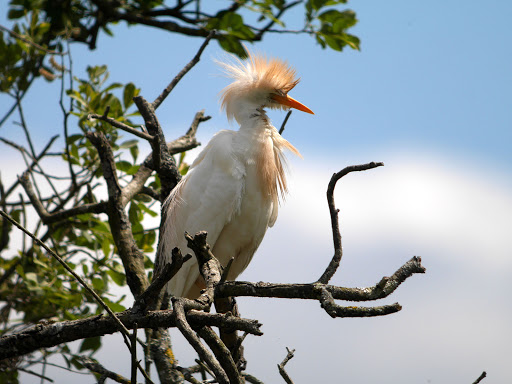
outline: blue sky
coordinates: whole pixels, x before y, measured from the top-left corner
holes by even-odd
[[[316,280],[333,253],[324,191],[331,174],[347,165],[384,160],[386,167],[347,177],[337,188],[336,200],[340,208],[345,256],[333,283],[348,286],[373,285],[415,255],[421,255],[428,274],[410,278],[385,303],[400,302],[404,308],[399,314],[373,319],[330,319],[315,302],[239,299],[242,315],[263,321],[265,336],[246,339],[249,370],[266,382],[280,382],[276,367],[286,354],[285,346],[296,348],[296,356],[287,367],[296,384],[325,381],[356,383],[471,383],[486,369],[489,377],[482,382],[511,382],[512,307],[509,297],[512,267],[512,155],[512,70],[512,4],[505,1],[351,2],[347,5],[358,14],[359,22],[352,32],[362,39],[361,51],[326,52],[307,36],[268,36],[253,49],[289,60],[303,79],[291,94],[316,112],[314,116],[294,111],[284,134],[303,154],[304,160],[291,159],[290,193],[274,229],[269,231],[253,262],[240,279],[255,281],[306,282]],[[73,46],[75,74],[82,77],[86,64],[108,64],[112,81],[133,81],[151,101],[193,55],[202,41],[169,35],[158,31],[120,26],[115,28],[116,38],[101,37],[98,50],[91,52],[80,46]],[[216,131],[230,127],[218,106],[217,93],[228,83],[212,61],[224,55],[215,43],[210,44],[199,63],[157,111],[169,140],[184,133],[196,111],[204,108],[213,119],[201,126],[199,137],[204,144]],[[29,123],[37,130],[39,147],[60,128],[59,105],[46,103],[58,92],[58,85],[42,83],[25,102]],[[112,336],[105,351],[99,355],[110,368],[129,374],[120,337]],[[177,352],[185,365],[194,357],[176,335]],[[0,136],[20,138],[19,127],[7,124],[0,129]],[[271,114],[279,126],[284,113]],[[285,317],[293,317],[292,323],[282,324]]]

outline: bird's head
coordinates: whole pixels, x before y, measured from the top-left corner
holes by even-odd
[[[226,112],[229,119],[235,118],[240,123],[244,120],[254,115],[255,111],[263,112],[264,108],[284,109],[293,108],[313,114],[310,109],[288,95],[288,92],[296,86],[300,79],[296,78],[295,70],[282,60],[272,58],[268,60],[265,56],[249,54],[247,60],[243,62],[238,59],[233,63],[218,62],[229,77],[233,78],[234,82],[227,86],[221,93],[222,107]]]

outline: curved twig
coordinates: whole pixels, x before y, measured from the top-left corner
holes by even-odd
[[[322,275],[317,281],[319,283],[327,284],[334,274],[339,266],[343,253],[342,249],[341,234],[340,235],[338,216],[339,210],[336,209],[333,195],[336,184],[339,179],[351,172],[368,170],[385,165],[381,162],[370,162],[372,163],[350,166],[333,175],[329,183],[327,191],[327,197],[330,214],[333,237],[333,242],[335,250],[334,256],[326,269]]]

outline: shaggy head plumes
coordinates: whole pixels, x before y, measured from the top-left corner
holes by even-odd
[[[249,53],[248,59],[244,61],[238,59],[233,63],[218,62],[228,77],[233,78],[234,82],[223,89],[221,93],[221,104],[229,119],[236,118],[239,112],[243,110],[254,109],[270,108],[287,109],[287,107],[274,101],[270,96],[277,95],[283,96],[296,86],[300,79],[296,78],[296,71],[285,62],[279,59],[271,58],[269,59],[261,55],[254,55]]]

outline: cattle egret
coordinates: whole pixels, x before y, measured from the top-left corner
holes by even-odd
[[[295,87],[299,81],[294,70],[284,61],[251,54],[245,62],[236,59],[235,63],[218,63],[234,81],[221,92],[222,107],[230,120],[234,118],[240,126],[239,131],[223,130],[215,135],[193,163],[186,176],[182,179],[163,204],[160,238],[157,254],[157,270],[171,261],[171,252],[174,247],[179,247],[183,254],[190,253],[184,235],[185,231],[193,235],[199,231],[208,231],[207,240],[213,253],[224,267],[234,257],[227,278],[232,281],[247,267],[263,238],[267,228],[274,225],[278,212],[279,194],[284,195],[287,190],[283,150],[287,149],[300,156],[299,152],[280,135],[267,116],[264,108],[281,109],[293,108],[313,114],[311,110],[288,95],[289,91]],[[205,282],[200,275],[196,259],[192,257],[168,284],[167,289],[170,295],[197,298]]]

